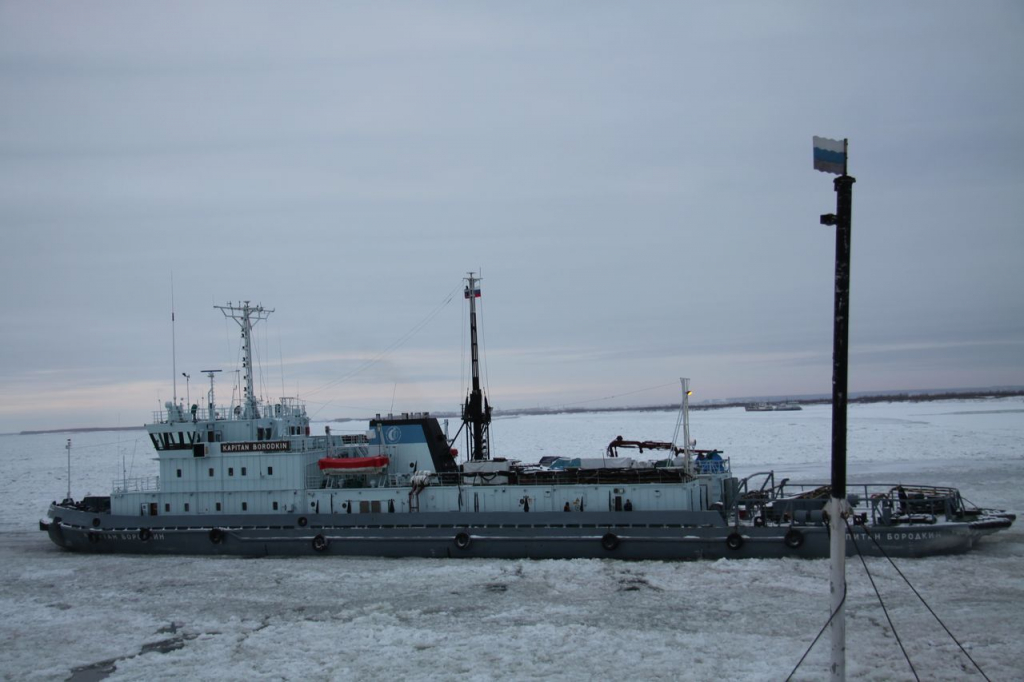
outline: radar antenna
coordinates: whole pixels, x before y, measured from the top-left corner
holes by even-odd
[[[268,318],[273,309],[266,309],[259,305],[251,306],[249,301],[237,305],[229,302],[226,306],[213,306],[222,311],[226,317],[233,319],[240,325],[243,344],[243,367],[246,379],[245,394],[243,398],[244,408],[243,419],[255,419],[259,418],[258,402],[255,397],[254,393],[252,367],[252,347],[251,343],[252,329],[257,322]]]

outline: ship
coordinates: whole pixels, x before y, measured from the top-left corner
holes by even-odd
[[[803,407],[799,404],[794,402],[772,403],[768,402],[757,402],[745,405],[745,410],[749,412],[762,412],[785,411],[801,411]]]
[[[823,558],[829,556],[828,486],[777,480],[773,471],[738,479],[722,450],[696,450],[689,436],[689,380],[683,378],[680,411],[672,441],[613,439],[598,458],[544,458],[539,464],[492,456],[489,448],[492,408],[480,383],[476,305],[481,281],[470,272],[464,292],[469,308],[472,385],[462,407],[461,426],[453,438],[429,412],[375,415],[361,433],[311,434],[311,418],[299,398],[283,398],[269,403],[254,396],[252,327],[274,311],[247,301],[216,307],[240,325],[244,385],[237,405],[217,406],[215,396],[216,369],[205,371],[211,380],[204,407],[168,401],[146,427],[159,464],[159,476],[115,480],[110,495],[53,501],[39,526],[59,548],[76,552],[163,555],[439,557],[444,558],[681,560],[736,558]],[[955,488],[898,484],[848,485],[847,553],[912,557],[968,552],[989,534],[1011,527],[1015,514],[972,506]],[[454,448],[462,435],[466,455]]]

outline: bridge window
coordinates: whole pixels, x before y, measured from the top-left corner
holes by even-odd
[[[228,470],[228,475],[233,477],[234,473],[233,467],[229,467]]]
[[[267,469],[267,475],[273,475],[273,468],[272,466],[268,466]]]
[[[245,467],[241,467],[241,474],[242,476],[246,476],[247,474],[247,468]]]
[[[176,472],[177,478],[181,478],[182,476],[182,471],[181,469],[177,469]]]
[[[208,473],[209,471],[209,476],[212,477],[214,476],[214,470],[213,468],[209,468]]]

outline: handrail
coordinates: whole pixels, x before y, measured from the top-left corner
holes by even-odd
[[[953,487],[871,483],[846,485],[846,498],[856,518],[886,525],[899,521],[921,522],[943,514],[948,519],[963,516],[966,508],[959,491]],[[787,502],[823,503],[830,496],[831,488],[827,485],[807,483],[793,483],[785,480],[771,490],[768,499],[761,498],[760,504]],[[754,502],[756,498],[752,497],[746,501]]]
[[[271,404],[263,403],[258,405],[261,417],[266,418],[302,418],[307,416],[304,402],[290,398],[283,402]],[[214,407],[212,411],[207,407],[197,407],[194,418],[197,421],[241,421],[246,419],[244,411],[235,406],[220,405]],[[175,407],[170,410],[158,410],[152,412],[152,423],[168,423],[172,413],[180,413],[181,421],[193,421],[193,415],[189,406],[179,408]]]
[[[111,486],[113,493],[140,492],[158,491],[160,489],[159,480],[159,476],[149,476],[151,477],[126,478],[114,479]]]

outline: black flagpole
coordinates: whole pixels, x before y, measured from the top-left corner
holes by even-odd
[[[850,263],[852,188],[855,178],[844,173],[841,177],[834,178],[834,186],[837,197],[837,213],[821,215],[821,223],[836,226],[834,323],[832,423],[832,498],[845,498],[846,478],[846,450],[848,387],[849,296],[850,290]]]
[[[856,179],[846,174],[846,156],[847,141],[844,139],[844,157],[843,174],[833,181],[838,201],[836,214],[821,215],[821,224],[836,226],[832,424],[832,464],[831,499],[828,506],[829,518],[831,570],[830,586],[833,615],[831,620],[832,660],[829,678],[837,682],[845,679],[845,564],[846,544],[845,515],[847,441],[848,367],[850,265],[852,186]]]

